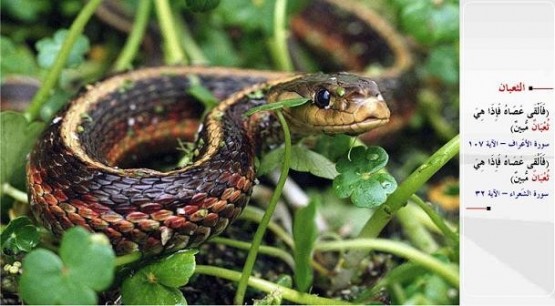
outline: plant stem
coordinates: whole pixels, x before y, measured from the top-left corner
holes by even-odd
[[[128,264],[134,262],[138,260],[142,257],[142,253],[140,252],[134,252],[132,253],[120,256],[117,256],[115,260],[115,266],[120,266]]]
[[[209,65],[210,63],[202,51],[202,50],[196,43],[187,25],[182,19],[175,15],[174,19],[177,25],[177,30],[180,37],[182,37],[181,41],[181,45],[186,54],[189,56],[190,62],[193,65]]]
[[[279,199],[289,171],[291,148],[291,137],[288,125],[281,111],[277,110],[276,113],[282,127],[284,135],[284,158],[281,169],[281,174],[267,209],[254,236],[251,249],[249,251],[238,286],[234,299],[234,303],[238,305],[244,304],[243,303],[249,277],[251,274],[256,258],[258,250],[264,236],[267,227]]]
[[[432,221],[441,231],[450,242],[455,246],[459,246],[459,236],[449,228],[442,218],[428,205],[419,197],[416,195],[412,195],[411,200],[419,206],[429,217]]]
[[[404,235],[409,238],[412,244],[421,250],[429,254],[434,253],[439,247],[437,243],[432,236],[427,230],[423,224],[421,224],[417,218],[413,218],[413,210],[417,210],[419,209],[411,205],[408,205],[400,209],[399,209],[396,215],[397,219],[402,226]]]
[[[132,66],[132,62],[135,57],[143,38],[145,31],[147,27],[150,15],[151,7],[151,1],[139,1],[138,7],[136,13],[134,22],[133,27],[122,51],[118,57],[114,66],[114,71],[119,71],[133,67]]]
[[[456,132],[453,128],[451,124],[447,121],[441,113],[441,108],[442,102],[440,97],[434,92],[428,89],[421,91],[417,98],[419,107],[421,109],[421,113],[425,115],[428,121],[438,136],[442,139],[446,140],[451,138],[455,136]]]
[[[160,27],[164,42],[165,60],[166,64],[188,64],[187,58],[180,45],[178,36],[170,6],[168,0],[155,0],[155,7]]]
[[[17,201],[24,203],[28,203],[28,198],[27,193],[15,188],[8,183],[4,183],[2,186],[1,194],[5,194],[11,197]]]
[[[394,283],[390,285],[390,289],[389,291],[392,297],[393,304],[401,305],[405,305],[407,303],[405,303],[407,299],[406,295],[403,289],[399,283]]]
[[[395,213],[406,204],[407,200],[423,185],[440,169],[451,159],[458,154],[460,145],[459,140],[459,135],[457,135],[425,161],[421,166],[408,176],[388,198],[384,204],[379,207],[366,223],[359,234],[357,238],[374,238],[378,236],[382,230],[389,222]],[[359,264],[364,257],[368,255],[368,251],[350,251],[345,257],[343,270],[337,276],[336,288],[341,288],[346,287],[351,281],[357,270]]]
[[[368,287],[363,290],[353,302],[357,304],[368,304],[367,300],[379,293],[383,287],[389,286],[395,283],[401,283],[415,278],[422,275],[425,271],[424,268],[411,262],[407,262],[395,267],[388,272],[385,276],[377,281],[372,287]]]
[[[459,275],[457,265],[446,264],[432,256],[424,253],[417,249],[403,243],[398,242],[385,239],[356,239],[343,241],[323,242],[315,245],[314,251],[335,251],[348,249],[367,250],[374,250],[391,253],[397,256],[405,258],[417,264],[442,277],[453,286],[457,288],[459,287]]]
[[[256,277],[247,277],[248,285],[259,290],[269,293],[274,292],[277,290],[282,294],[283,298],[294,303],[310,305],[351,305],[344,301],[320,297],[313,295],[301,292],[285,287],[276,284]],[[213,276],[237,282],[241,279],[243,275],[239,272],[223,268],[203,265],[197,265],[195,269],[195,273]]]
[[[273,222],[268,223],[268,228],[278,237],[286,244],[293,249],[294,247],[294,242],[291,236],[280,226]],[[251,206],[247,206],[242,213],[239,218],[242,219],[248,220],[253,222],[260,223],[263,217],[264,213],[262,210],[255,208]]]
[[[263,254],[279,258],[286,262],[290,267],[294,268],[294,260],[292,256],[288,253],[278,248],[269,246],[261,245],[259,252]],[[248,242],[239,241],[227,238],[219,237],[215,237],[210,240],[210,242],[222,244],[244,250],[249,250],[252,246],[252,244]]]
[[[73,45],[83,31],[85,26],[90,18],[94,13],[96,9],[102,0],[91,0],[85,5],[69,29],[67,36],[61,47],[60,51],[57,55],[52,67],[49,69],[42,85],[33,98],[33,99],[25,114],[25,115],[29,122],[33,121],[39,114],[41,108],[51,95],[52,91],[55,86],[66,63]]]
[[[274,33],[272,39],[270,43],[270,49],[275,63],[278,69],[285,71],[292,71],[293,67],[290,56],[289,56],[287,40],[288,33],[286,27],[286,10],[287,0],[276,0],[274,8]]]

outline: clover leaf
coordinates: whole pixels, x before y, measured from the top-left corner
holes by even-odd
[[[196,250],[188,250],[182,252],[176,253],[160,260],[141,269],[123,282],[122,291],[122,297],[124,304],[149,304],[153,305],[174,304],[179,304],[184,305],[188,303],[178,288],[187,284],[195,269],[195,258]]]
[[[385,202],[388,195],[392,193],[397,187],[397,183],[393,177],[385,172],[381,171],[386,165],[388,160],[388,156],[384,149],[380,147],[364,147],[361,146],[353,148],[350,155],[342,158],[336,163],[336,169],[340,173],[334,180],[333,187],[337,195],[341,198],[346,198],[350,197],[355,206],[369,208],[377,207]]]
[[[20,251],[27,252],[31,251],[39,242],[39,233],[37,228],[36,228],[28,217],[23,216],[11,220],[10,222],[2,232],[0,238],[2,250],[16,254],[20,252]]]
[[[38,55],[37,57],[39,66],[46,69],[50,68],[53,64],[58,55],[67,36],[69,31],[65,29],[57,31],[52,38],[45,38],[38,41],[35,46],[38,51]],[[83,35],[80,35],[75,42],[71,50],[65,67],[71,68],[77,66],[83,62],[85,53],[89,51],[90,45],[88,38]]]
[[[20,282],[20,293],[23,300],[29,304],[97,304],[97,297],[95,292],[99,292],[109,287],[113,280],[115,263],[115,255],[107,238],[101,234],[92,234],[80,227],[76,227],[67,231],[63,236],[60,249],[60,256],[48,250],[42,249],[33,250],[23,260],[23,271]]]

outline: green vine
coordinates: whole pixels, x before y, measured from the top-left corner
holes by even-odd
[[[429,216],[432,221],[440,230],[451,243],[455,246],[459,246],[459,236],[449,228],[442,218],[428,205],[419,197],[416,195],[412,195],[411,200],[415,203]]]
[[[143,39],[144,34],[147,27],[150,15],[151,7],[151,1],[140,1],[137,10],[133,27],[124,47],[116,61],[114,68],[115,71],[119,71],[133,67],[132,66],[132,62],[135,57],[141,43]]]
[[[285,287],[276,284],[262,279],[250,276],[247,276],[247,284],[252,287],[267,293],[270,293],[276,291],[280,292],[285,299],[295,303],[309,305],[351,305],[350,303],[340,300],[325,298],[301,292]],[[197,265],[195,269],[195,273],[200,274],[213,276],[237,282],[244,278],[244,273],[239,272],[217,267],[202,265]]]
[[[116,257],[115,262],[115,266],[123,266],[141,259],[142,255],[142,253],[137,251],[138,252],[132,252],[132,253]]]
[[[286,20],[286,12],[287,0],[276,0],[274,10],[274,33],[271,41],[270,42],[270,49],[275,63],[278,69],[285,71],[292,71],[293,67],[291,59],[288,52]]]
[[[248,279],[252,272],[258,251],[267,227],[279,199],[289,172],[291,149],[291,137],[288,125],[281,111],[277,110],[276,114],[282,127],[284,135],[284,143],[285,149],[284,158],[281,169],[280,177],[271,198],[267,209],[254,236],[251,249],[249,251],[238,286],[234,300],[235,304],[239,305],[243,304],[244,297],[248,283]]]
[[[155,0],[155,7],[164,43],[165,62],[170,65],[179,64],[187,65],[188,61],[183,51],[179,42],[180,41],[171,10],[169,0]]]
[[[424,267],[430,271],[439,275],[449,282],[453,286],[458,288],[460,279],[457,267],[444,263],[430,255],[429,255],[418,250],[403,243],[398,242],[385,239],[374,239],[355,239],[348,241],[320,242],[315,246],[315,250],[322,251],[355,250],[374,250],[386,252],[405,258]]]
[[[180,39],[182,48],[189,57],[191,65],[209,65],[210,62],[203,53],[202,49],[199,47],[193,38],[188,26],[183,19],[178,17],[179,16],[174,16],[174,19],[177,25],[177,29],[178,35],[183,38]]]
[[[260,254],[269,255],[281,259],[291,267],[294,267],[294,260],[292,256],[287,252],[281,249],[274,247],[269,246],[261,245],[259,250]],[[232,239],[220,237],[215,237],[210,240],[210,242],[229,246],[244,250],[248,250],[252,248],[252,244],[248,242],[239,241]]]
[[[399,222],[403,228],[403,232],[406,237],[410,240],[412,244],[429,254],[435,252],[439,247],[438,243],[437,243],[432,235],[427,229],[420,221],[418,218],[413,218],[412,212],[418,208],[411,206],[407,205],[397,211],[396,217]]]
[[[24,116],[30,121],[35,120],[38,115],[44,103],[47,101],[51,94],[69,57],[70,52],[72,47],[80,35],[83,31],[86,24],[102,1],[103,0],[91,0],[86,4],[70,27],[68,34],[52,66],[48,72],[41,87],[35,95]]]
[[[5,194],[20,202],[24,203],[28,203],[28,198],[26,193],[12,186],[8,183],[4,183],[2,186],[2,194]]]
[[[290,234],[285,231],[282,227],[274,222],[270,221],[268,225],[268,229],[270,230],[288,246],[291,248],[294,248],[294,243],[293,239]],[[241,219],[250,221],[260,223],[264,215],[264,211],[258,208],[250,206],[247,206],[239,217]]]

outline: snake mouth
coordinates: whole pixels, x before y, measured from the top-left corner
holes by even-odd
[[[371,97],[359,100],[360,101],[353,100],[353,102],[349,113],[348,109],[344,114],[338,116],[337,124],[333,124],[319,125],[315,125],[314,128],[329,134],[337,134],[341,133],[351,135],[358,135],[389,123],[390,111],[380,94],[380,97]]]
[[[350,135],[358,135],[386,124],[389,122],[389,118],[382,118],[371,117],[359,122],[349,124],[326,126],[315,126],[315,128],[319,128],[325,133],[335,134],[342,133]]]
[[[308,124],[305,122],[291,116],[285,111],[285,116],[293,127],[297,127],[296,132],[300,134],[305,134],[307,135],[319,133],[332,134],[345,134],[355,136],[369,131],[389,123],[389,117],[383,118],[379,118],[371,116],[361,121],[346,124],[326,125],[318,125]]]

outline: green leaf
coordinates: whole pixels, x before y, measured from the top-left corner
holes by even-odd
[[[355,205],[359,207],[374,207],[385,202],[388,194],[390,194],[397,188],[397,184],[393,177],[386,173],[377,173],[370,179],[362,179],[354,189],[351,197]]]
[[[257,174],[261,176],[270,173],[274,169],[280,166],[283,160],[284,156],[284,147],[282,146],[271,151],[263,156],[261,160],[260,165],[257,170]]]
[[[361,146],[353,148],[351,152],[350,156],[344,157],[337,162],[336,169],[340,174],[336,177],[333,183],[333,187],[339,198],[350,198],[356,206],[369,208],[376,207],[384,203],[389,195],[397,188],[397,184],[394,178],[390,175],[382,171],[388,160],[388,156],[384,149],[377,147],[371,147],[367,148]]]
[[[215,8],[219,5],[220,1],[221,0],[187,0],[187,5],[192,11],[197,12],[205,12],[211,10]]]
[[[350,154],[346,157],[341,158],[336,165],[337,171],[343,173],[352,170],[358,173],[366,173],[371,174],[383,168],[387,164],[388,156],[383,148],[375,146],[366,148],[362,146],[357,146],[351,150]]]
[[[261,31],[267,35],[272,34],[274,1],[257,1],[253,2],[252,0],[235,0],[233,1],[223,1],[212,14],[216,15],[227,26],[236,26],[243,30],[248,32],[255,31]]]
[[[289,107],[294,107],[302,105],[310,101],[310,99],[304,98],[294,98],[292,99],[288,99],[279,101],[272,103],[265,104],[252,108],[246,112],[245,111],[245,116],[250,116],[256,112],[274,110],[281,109],[286,107],[291,108]]]
[[[454,85],[458,83],[459,71],[458,48],[451,46],[441,46],[432,50],[429,56],[425,65],[426,71],[431,75],[436,77],[440,79],[444,82],[448,84]]]
[[[195,254],[199,252],[196,250],[187,250],[182,252],[176,253],[166,258],[161,261],[144,268],[146,272],[153,273],[156,277],[158,282],[163,285],[170,287],[181,287],[188,283],[189,279],[193,274],[195,269]]]
[[[333,163],[325,157],[300,145],[292,146],[291,160],[290,165],[291,169],[302,172],[308,172],[316,176],[329,179],[335,178],[338,174]],[[268,173],[277,167],[282,163],[284,152],[284,147],[280,147],[266,154],[262,159],[261,164],[257,172],[260,176]]]
[[[457,5],[449,2],[444,2],[440,4],[436,4],[431,1],[412,1],[403,8],[401,14],[401,23],[406,32],[421,43],[431,45],[442,42],[452,42],[458,40],[459,30],[459,13]]]
[[[37,57],[39,66],[46,69],[50,68],[53,64],[67,36],[69,31],[65,29],[57,31],[52,38],[45,38],[38,41],[35,46],[38,52],[38,56]],[[89,51],[90,47],[89,41],[87,37],[81,34],[77,39],[70,52],[67,63],[65,65],[66,68],[72,68],[77,66],[84,61],[84,55]]]
[[[112,271],[115,263],[114,253],[108,240],[103,234],[91,234],[82,228],[77,227],[66,232],[63,237],[60,249],[60,256],[66,266],[70,268],[69,273],[72,278],[80,283],[97,291],[101,291],[109,286],[113,279],[113,275]]]
[[[292,286],[292,281],[291,276],[287,274],[282,274],[284,275],[280,275],[276,282],[276,284],[287,288],[291,288]]]
[[[451,304],[449,297],[449,285],[440,277],[436,275],[430,275],[426,283],[425,294],[428,299],[436,304],[442,304],[444,305]]]
[[[17,46],[8,38],[0,35],[0,54],[2,54],[2,59],[0,62],[0,69],[2,80],[7,76],[16,74],[19,75],[37,75],[38,68],[35,62],[34,56],[30,50],[23,46]]]
[[[95,291],[105,290],[111,283],[113,279],[115,256],[107,238],[101,234],[91,234],[79,226],[67,231],[63,236],[60,251],[60,257],[48,250],[38,249],[29,253],[23,260],[23,271],[20,283],[20,294],[25,302],[31,304],[97,304],[97,298]]]
[[[200,101],[204,105],[206,110],[210,110],[218,104],[218,99],[213,95],[211,91],[210,91],[202,85],[199,77],[195,75],[189,75],[189,79],[191,86],[187,89],[187,93]]]
[[[226,66],[240,66],[241,61],[241,57],[238,52],[234,49],[234,45],[229,36],[225,34],[224,29],[216,26],[201,28],[201,33],[205,40],[200,41],[201,47],[209,61],[215,65]]]
[[[19,1],[1,0],[1,6],[3,11],[2,14],[3,15],[7,12],[9,16],[14,17],[17,19],[27,22],[31,22],[36,21],[39,17],[41,13],[47,12],[51,9],[51,5],[50,1],[40,0],[17,0]]]
[[[296,286],[299,291],[306,292],[311,287],[313,279],[313,271],[310,262],[311,262],[313,247],[317,237],[317,229],[315,220],[316,214],[316,209],[319,202],[317,198],[313,197],[307,206],[300,209],[296,212],[293,225],[293,236],[295,243],[294,255],[295,263],[295,272],[294,276]]]
[[[333,163],[325,157],[315,152],[310,150],[303,146],[297,145],[292,147],[291,161],[290,165],[293,170],[304,172],[308,172],[316,176],[329,179],[334,179],[338,174]]]
[[[83,4],[80,0],[66,0],[60,3],[59,2],[58,10],[64,17],[73,18],[79,13],[82,8]]]
[[[19,251],[28,252],[32,250],[38,243],[40,238],[38,230],[33,224],[29,218],[24,216],[11,220],[10,222],[2,232],[0,238],[2,250],[8,249],[13,253],[18,253]]]
[[[167,287],[154,282],[153,284],[139,275],[135,275],[123,281],[122,290],[122,299],[125,305],[187,305],[185,298],[179,289],[172,287]]]
[[[187,93],[202,102],[204,106],[208,109],[212,108],[218,104],[218,100],[214,97],[210,91],[201,85],[199,83],[198,85],[194,85],[190,86],[187,90]]]
[[[353,137],[341,134],[335,135],[323,135],[319,137],[315,148],[315,151],[321,154],[326,157],[331,161],[336,162],[340,157],[345,155],[350,149],[354,139]]]
[[[29,124],[23,114],[14,112],[0,112],[1,138],[0,149],[2,153],[0,156],[0,185],[9,181],[14,173],[18,170],[23,171],[27,154],[30,152],[35,141],[38,136],[43,129],[44,123],[34,122]]]
[[[124,304],[186,304],[186,300],[177,288],[186,285],[195,270],[195,258],[196,250],[186,250],[188,251],[179,252],[149,265],[141,269],[135,274],[124,281],[122,289],[122,296]]]
[[[20,281],[20,294],[23,300],[29,304],[77,304],[92,305],[98,303],[94,290],[73,282],[67,274],[66,269],[58,256],[49,250],[39,249],[31,252],[23,259],[23,272]]]

